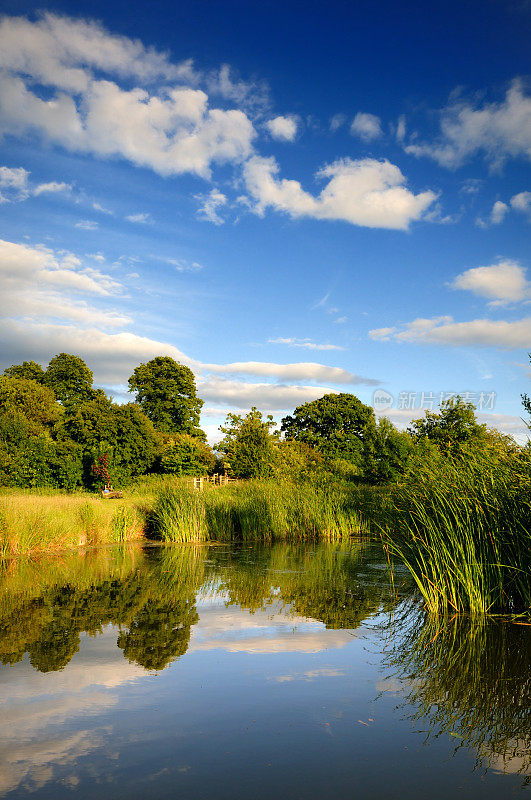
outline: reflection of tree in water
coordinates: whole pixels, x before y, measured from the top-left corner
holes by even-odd
[[[269,548],[258,548],[244,551],[242,560],[232,560],[221,587],[229,594],[229,604],[238,604],[252,612],[269,604],[275,599],[280,599],[289,613],[308,617],[323,622],[327,628],[357,628],[365,619],[381,609],[389,609],[395,605],[396,599],[385,570],[371,569],[370,556],[362,544],[332,545],[322,543],[313,545],[274,545]],[[378,567],[381,565],[381,550],[377,552]]]
[[[86,560],[78,560],[79,575],[73,570],[69,575],[69,583],[59,587],[53,583],[43,588],[41,593],[32,597],[30,585],[24,592],[2,597],[0,612],[0,661],[5,664],[17,663],[28,652],[32,666],[42,672],[59,670],[65,667],[78,650],[82,632],[94,635],[101,632],[104,625],[113,624],[123,626],[118,643],[127,658],[149,669],[162,669],[174,658],[183,655],[188,647],[191,626],[199,620],[195,607],[195,595],[203,579],[203,553],[192,548],[182,548],[171,553],[163,551],[145,555],[140,567],[118,579],[104,580],[99,572],[91,583]],[[76,587],[76,576],[82,585]]]
[[[188,648],[192,626],[199,621],[194,599],[201,586],[227,595],[229,604],[234,603],[252,612],[274,603],[283,605],[286,615],[301,615],[321,621],[329,628],[354,628],[378,610],[395,602],[385,570],[371,568],[371,560],[359,547],[321,544],[287,545],[280,544],[270,547],[261,545],[230,548],[179,546],[158,548],[134,553],[110,551],[102,559],[94,553],[69,561],[62,570],[57,570],[57,562],[40,561],[38,572],[22,571],[14,582],[15,592],[6,591],[6,581],[0,594],[0,661],[15,664],[28,651],[33,667],[44,672],[62,669],[78,650],[82,632],[96,636],[108,623],[120,626],[118,644],[126,658],[148,669],[162,669],[174,659],[183,655]],[[375,559],[381,567],[380,551]]]
[[[457,749],[464,747],[475,750],[477,757],[476,766],[483,765],[500,771],[524,775],[524,785],[531,781],[531,629],[505,620],[482,620],[460,617],[444,620],[420,615],[414,619],[410,613],[406,620],[407,630],[388,658],[394,675],[409,688],[404,706],[411,719],[429,721],[428,737],[444,732],[455,738]],[[412,714],[409,706],[417,709]]]
[[[135,617],[127,631],[120,633],[117,643],[129,661],[135,662],[147,669],[161,670],[175,658],[184,655],[187,651],[190,639],[191,627],[200,620],[195,605],[195,594],[188,598],[180,598],[175,602],[168,602],[157,600],[149,600]]]

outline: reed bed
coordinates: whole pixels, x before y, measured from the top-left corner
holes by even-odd
[[[151,516],[152,532],[166,542],[253,540],[263,541],[284,540],[299,540],[307,538],[334,540],[365,533],[366,528],[358,512],[349,501],[348,494],[335,484],[325,487],[309,483],[276,482],[261,480],[216,488],[206,487],[201,493],[184,484],[168,486],[160,492]]]
[[[435,457],[422,464],[400,485],[393,492],[384,523],[380,522],[381,534],[385,547],[407,565],[424,599],[427,610],[436,614],[459,612],[471,614],[530,612],[531,606],[531,460],[528,452],[498,454],[488,451],[481,453],[465,453],[453,459]]]

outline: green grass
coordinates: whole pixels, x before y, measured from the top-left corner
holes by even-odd
[[[303,482],[299,483],[256,480],[216,488],[206,487],[201,493],[184,483],[171,485],[161,491],[155,504],[151,518],[153,534],[166,542],[251,540],[268,541],[281,539],[296,540],[311,538],[333,540],[364,533],[366,529],[356,508],[352,505],[348,493],[334,482],[328,487]]]
[[[463,612],[471,614],[528,612],[531,607],[531,583],[529,579],[531,563],[531,462],[527,453],[514,454],[485,452],[476,454],[466,453],[455,459],[433,458],[422,465],[392,492],[385,522],[380,520],[382,539],[387,549],[407,565],[424,599],[427,610],[433,613]]]
[[[0,558],[11,558],[16,556],[58,551],[65,549],[109,543],[126,542],[141,538],[145,534],[148,514],[153,505],[156,492],[160,489],[160,483],[147,482],[137,484],[125,491],[123,499],[115,500],[104,500],[98,495],[86,492],[68,494],[64,493],[29,490],[4,490],[0,495]]]

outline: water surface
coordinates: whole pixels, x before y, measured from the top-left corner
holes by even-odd
[[[500,621],[483,624],[457,618],[434,624],[412,598],[407,573],[399,568],[391,582],[385,558],[379,548],[354,544],[347,547],[319,545],[225,546],[108,549],[8,565],[0,577],[0,798],[174,798],[243,799],[383,798],[523,798],[530,767],[530,628]]]

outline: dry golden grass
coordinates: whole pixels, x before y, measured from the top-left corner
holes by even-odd
[[[53,495],[36,494],[14,491],[0,495],[0,556],[4,558],[107,543],[132,541],[144,535],[148,497],[129,493],[120,500],[104,500],[99,496],[87,493],[68,495],[57,494]]]

